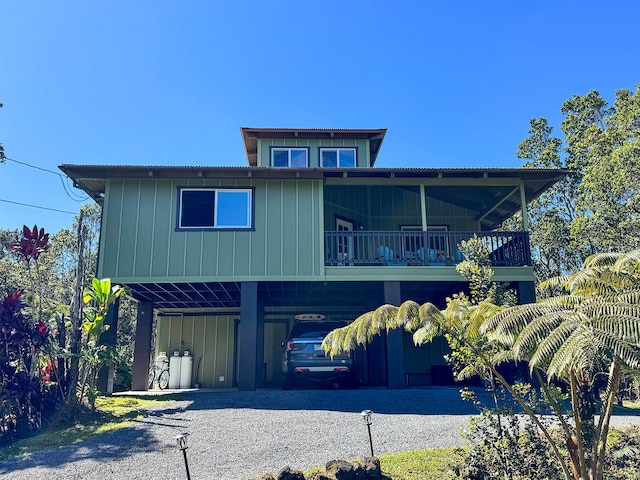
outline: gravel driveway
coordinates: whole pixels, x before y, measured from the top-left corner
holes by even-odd
[[[151,412],[149,416],[129,427],[79,444],[23,456],[11,461],[0,462],[0,476],[4,479],[173,479],[186,478],[182,456],[173,437],[182,432],[189,432],[188,460],[192,479],[243,480],[261,473],[274,472],[287,465],[301,469],[323,464],[332,459],[365,456],[369,448],[366,427],[358,412],[364,409],[373,409],[372,437],[376,454],[386,452],[432,447],[461,445],[460,428],[467,425],[470,415],[476,413],[473,406],[460,400],[457,388],[433,388],[394,390],[381,389],[341,390],[261,390],[252,392],[225,391],[185,394],[180,399]],[[616,417],[616,424],[640,423],[640,417]]]

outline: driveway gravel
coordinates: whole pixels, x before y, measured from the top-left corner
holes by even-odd
[[[366,427],[359,413],[366,408],[374,411],[371,428],[375,453],[380,453],[432,447],[461,445],[460,429],[468,424],[470,415],[477,413],[474,406],[460,400],[458,388],[429,387],[420,389],[395,390],[379,389],[344,390],[260,390],[253,392],[222,391],[182,394],[179,400],[150,411],[148,416],[130,427],[78,444],[22,456],[12,460],[0,462],[0,476],[4,479],[171,479],[186,478],[183,459],[174,437],[183,432],[189,432],[187,456],[192,479],[242,480],[268,472],[276,472],[286,465],[302,469],[324,464],[331,459],[367,456],[369,447]],[[640,423],[640,417],[614,417],[614,424]]]

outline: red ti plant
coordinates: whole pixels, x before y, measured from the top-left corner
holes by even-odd
[[[18,241],[9,243],[9,249],[13,252],[26,263],[28,276],[30,281],[33,293],[37,297],[38,305],[38,320],[42,322],[43,285],[38,266],[38,260],[41,254],[46,252],[50,248],[49,239],[49,234],[45,233],[44,228],[38,229],[37,224],[31,229],[24,224],[22,238]],[[35,265],[35,279],[32,270],[32,260]]]
[[[54,398],[47,386],[42,383],[39,370],[40,360],[47,352],[51,343],[50,331],[45,324],[31,319],[23,310],[26,305],[21,299],[22,291],[18,291],[0,301],[0,393],[0,445],[41,426],[43,415]]]
[[[37,262],[39,256],[50,248],[49,242],[49,234],[45,233],[44,228],[38,229],[36,224],[31,231],[25,224],[23,227],[23,236],[19,241],[10,243],[8,247],[28,264],[33,260]]]

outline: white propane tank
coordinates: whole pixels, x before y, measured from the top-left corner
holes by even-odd
[[[180,388],[191,388],[192,367],[193,359],[188,350],[185,350],[181,361],[180,370]]]
[[[180,384],[181,364],[181,359],[179,351],[174,351],[173,356],[169,360],[169,381],[168,388],[173,389],[179,388]]]
[[[165,368],[167,365],[169,361],[168,356],[167,358],[166,352],[160,352],[156,359],[155,363],[156,365],[157,366],[161,368]]]

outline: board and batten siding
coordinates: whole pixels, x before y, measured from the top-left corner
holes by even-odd
[[[233,386],[234,364],[234,321],[238,316],[180,316],[160,316],[157,320],[157,324],[154,360],[161,352],[165,352],[170,358],[176,350],[181,354],[187,349],[193,357],[192,384],[198,383],[205,388],[229,388]]]
[[[364,139],[304,139],[277,138],[273,139],[258,139],[258,166],[265,167],[271,167],[270,147],[303,147],[309,149],[309,167],[321,167],[319,157],[319,148],[323,147],[348,148],[357,148],[356,166],[364,168],[370,167],[370,145],[368,140]]]
[[[143,179],[108,179],[104,206],[98,275],[120,281],[206,281],[210,279],[218,281],[254,281],[273,279],[312,279],[323,274],[323,229],[320,217],[322,210],[322,180],[298,179]],[[253,231],[176,231],[178,200],[178,187],[255,187]]]

